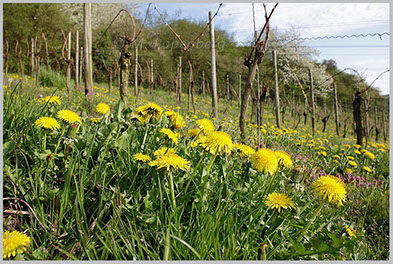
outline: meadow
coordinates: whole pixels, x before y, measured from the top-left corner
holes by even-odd
[[[367,145],[359,146],[351,133],[345,138],[336,135],[333,120],[329,121],[326,133],[321,133],[322,122],[317,123],[315,135],[311,132],[310,123],[296,125],[296,120],[287,113],[280,129],[276,127],[273,107],[266,103],[258,145],[258,125],[248,122],[249,143],[245,145],[240,142],[238,119],[238,101],[219,98],[218,121],[211,117],[211,97],[196,94],[196,112],[187,111],[187,95],[183,95],[182,103],[177,105],[176,96],[157,87],[152,98],[150,90],[142,88],[137,101],[133,94],[133,87],[129,91],[129,105],[126,109],[119,101],[119,91],[115,86],[110,93],[106,84],[95,84],[93,98],[86,98],[83,91],[74,89],[70,95],[65,89],[33,85],[34,80],[28,77],[24,80],[15,74],[9,74],[8,78],[16,80],[3,86],[3,208],[4,230],[16,230],[24,233],[29,239],[22,247],[8,247],[3,254],[4,259],[27,260],[388,260],[389,253],[389,142],[368,140]]]

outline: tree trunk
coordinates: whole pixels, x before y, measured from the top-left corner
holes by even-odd
[[[125,108],[128,106],[128,92],[129,80],[131,65],[131,60],[132,54],[129,52],[123,52],[121,55],[119,62],[120,70],[120,96]]]
[[[364,100],[361,94],[361,92],[356,92],[354,101],[353,102],[353,115],[355,123],[355,130],[357,142],[358,145],[362,145],[363,143],[363,135],[362,118],[362,114],[361,107],[363,103]]]
[[[248,140],[246,129],[246,114],[248,106],[249,96],[250,98],[251,91],[256,74],[256,71],[258,66],[258,62],[254,61],[249,67],[249,73],[246,82],[246,84],[244,92],[242,96],[241,108],[239,120],[239,124],[241,132],[241,136],[243,143],[247,144]]]

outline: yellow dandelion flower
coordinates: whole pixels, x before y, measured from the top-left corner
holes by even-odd
[[[192,129],[188,130],[187,134],[194,137],[198,135],[201,131],[199,128],[194,128],[196,129]]]
[[[354,144],[353,147],[357,149],[359,149],[361,146],[357,144]]]
[[[338,155],[333,155],[332,158],[340,159],[341,157]]]
[[[369,167],[365,166],[362,168],[368,172],[372,172],[372,171]]]
[[[354,157],[352,156],[348,156],[348,159],[353,160],[354,160]]]
[[[347,173],[353,173],[353,170],[349,168],[344,171]]]
[[[133,154],[133,159],[137,161],[145,162],[147,161],[151,161],[151,160],[150,156],[144,154],[138,153],[134,155]]]
[[[383,148],[379,148],[378,151],[382,152],[386,152],[385,151]]]
[[[296,209],[294,202],[294,201],[290,200],[292,199],[285,194],[275,192],[268,195],[267,199],[264,201],[266,205],[272,208],[273,209],[278,209],[278,212],[280,212],[281,208],[287,209],[290,208]]]
[[[364,152],[363,155],[364,155],[368,158],[371,159],[375,159],[375,155],[372,153],[368,151]]]
[[[354,167],[358,166],[356,165],[358,164],[354,161],[349,161],[348,164]]]
[[[327,155],[326,151],[323,151],[319,154],[325,156],[326,157]]]
[[[326,175],[328,176],[324,176],[320,177],[313,182],[311,186],[316,193],[322,198],[338,205],[342,205],[343,202],[346,202],[346,192],[345,185],[340,179],[336,177],[331,175]]]
[[[149,162],[149,166],[153,167],[154,165],[158,169],[164,168],[168,171],[172,170],[179,169],[186,171],[186,170],[190,169],[190,162],[182,158],[176,154],[169,154],[171,155],[165,154],[167,155],[161,156],[155,160]]]
[[[169,155],[176,154],[176,150],[172,148],[163,147],[157,150],[152,154],[155,156],[160,156]]]
[[[110,113],[110,109],[109,105],[108,105],[104,103],[100,103],[95,107],[95,111],[100,114],[104,115],[107,114],[109,115]]]
[[[30,237],[18,231],[14,231],[10,232],[6,230],[3,235],[3,259],[10,258],[12,255],[14,258],[18,251],[21,253],[27,250],[27,248],[30,244],[31,242]]]
[[[279,158],[278,158],[273,150],[265,148],[261,148],[253,154],[251,155],[250,160],[252,164],[253,167],[259,172],[267,173],[272,174],[277,170],[279,162]]]
[[[347,144],[343,147],[348,148],[352,147],[348,144]]]
[[[169,129],[165,128],[162,128],[159,132],[164,134],[168,138],[175,144],[179,143],[178,142],[178,138],[180,135],[176,133],[175,133]]]
[[[170,118],[173,116],[175,116],[177,113],[176,112],[172,110],[167,110],[169,111],[165,111],[165,115]]]
[[[346,227],[345,225],[346,231],[350,237],[356,237],[354,238],[358,237],[356,235],[356,230],[352,228],[347,225]]]
[[[212,154],[214,154],[224,152],[228,154],[230,154],[234,147],[233,145],[231,136],[224,132],[220,131],[213,131],[208,134],[204,140],[202,144],[203,147]]]
[[[196,121],[197,126],[206,134],[214,131],[215,130],[215,126],[214,125],[210,120],[205,118],[206,119],[201,119]]]
[[[234,147],[239,150],[241,157],[247,157],[256,152],[255,151],[255,150],[249,146],[244,144],[234,144]]]
[[[76,113],[72,111],[68,110],[62,110],[58,112],[57,115],[58,118],[61,119],[66,122],[71,124],[72,123],[77,122],[81,123],[81,119],[79,115]]]
[[[287,152],[280,150],[276,150],[275,153],[279,160],[279,164],[281,164],[286,168],[291,168],[293,165],[293,163],[290,156]]]
[[[49,117],[40,117],[40,118],[36,120],[34,124],[38,126],[43,128],[52,130],[56,130],[60,128],[60,126],[57,120],[53,118]]]
[[[152,117],[148,115],[145,116],[137,115],[136,118],[141,124],[145,124],[145,123],[149,122],[150,118]]]
[[[61,105],[61,100],[59,96],[48,96],[44,98],[43,97],[42,101],[47,102],[50,104],[53,104],[51,105],[56,104]]]
[[[141,106],[135,109],[135,113],[138,115],[144,116],[150,116],[156,119],[158,119],[161,115],[163,113],[163,109],[158,105],[154,103],[148,103],[148,104]]]
[[[360,155],[362,154],[360,151],[356,150],[355,149],[354,153]]]
[[[365,149],[361,149],[360,151],[362,154],[368,151]]]
[[[90,118],[91,121],[95,123],[99,123],[100,122],[100,118]]]

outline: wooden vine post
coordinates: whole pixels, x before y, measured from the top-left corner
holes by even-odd
[[[378,127],[378,115],[377,106],[375,106],[375,139],[377,143],[378,141],[379,132]]]
[[[71,92],[71,87],[70,89],[71,83],[71,62],[72,64],[71,57],[71,32],[69,32],[68,37],[67,57],[67,65],[66,82],[69,95]]]
[[[35,68],[34,62],[35,62],[34,56],[35,54],[35,45],[34,38],[32,38],[31,41],[31,77],[33,77]]]
[[[314,99],[313,88],[313,84],[312,71],[310,67],[309,69],[310,87],[311,106],[311,115],[312,133],[313,137],[315,134],[315,110]]]
[[[205,89],[206,91],[205,84],[205,74],[203,70],[202,81],[202,93],[204,97],[205,95]]]
[[[154,100],[154,68],[153,59],[151,59],[150,72],[150,82],[149,80],[151,91],[152,100]]]
[[[136,103],[138,99],[138,92],[139,94],[138,89],[138,48],[136,45],[135,50],[135,66],[134,81],[135,91]]]
[[[178,101],[180,105],[182,102],[182,58],[180,55],[179,60],[179,79],[178,83],[179,87],[178,94]]]
[[[92,36],[91,13],[91,3],[84,3],[84,56],[84,60],[85,66],[84,70],[85,84],[85,95],[89,97],[93,97],[93,83],[92,60]]]
[[[339,115],[338,117],[339,112],[338,107],[337,90],[336,84],[334,82],[333,86],[334,92],[334,108],[335,116],[336,130],[336,134],[339,135]]]
[[[213,16],[211,11],[209,11],[209,15],[210,27],[210,41],[211,61],[211,74],[212,94],[212,114],[214,118],[218,119],[218,102],[216,74],[216,69],[215,48],[215,42],[214,27]]]
[[[78,89],[79,89],[79,32],[77,29],[76,34],[75,52],[75,88]]]
[[[383,108],[382,113],[382,126],[384,141],[386,141],[386,136],[385,121],[385,111]]]
[[[8,41],[5,41],[6,47],[4,55],[5,70],[3,78],[4,81],[6,77],[8,72],[8,68],[9,52],[9,46]]]
[[[275,98],[276,124],[279,129],[280,127],[280,102],[278,80],[277,60],[277,57],[276,50],[273,50],[273,54],[274,72],[274,78],[275,94]]]
[[[241,106],[241,75],[239,75],[239,85],[238,92],[239,90],[238,95],[239,109]]]

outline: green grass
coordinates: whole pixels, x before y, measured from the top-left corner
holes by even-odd
[[[268,103],[264,110],[261,143],[263,147],[283,150],[290,154],[295,168],[281,168],[273,175],[257,173],[248,158],[241,157],[236,150],[230,154],[212,155],[201,146],[191,147],[194,138],[186,134],[189,129],[195,127],[197,119],[211,118],[211,99],[207,96],[196,95],[197,113],[187,112],[187,95],[183,99],[178,110],[175,97],[160,89],[155,90],[153,99],[148,89],[142,89],[137,103],[134,96],[129,97],[131,110],[150,101],[168,109],[179,111],[186,123],[186,127],[176,131],[182,135],[177,146],[164,138],[159,129],[170,126],[170,120],[164,116],[153,122],[142,124],[134,118],[132,113],[122,112],[117,89],[113,87],[111,97],[105,84],[96,84],[93,99],[84,98],[83,91],[73,90],[69,96],[65,87],[58,89],[50,87],[33,87],[29,80],[15,87],[6,87],[4,95],[3,137],[4,181],[3,196],[22,198],[24,202],[12,203],[4,202],[4,209],[27,211],[27,215],[5,214],[4,228],[10,230],[26,230],[33,242],[28,251],[17,255],[16,259],[43,260],[166,260],[326,260],[355,260],[388,259],[389,251],[388,227],[389,163],[389,150],[387,145],[377,145],[371,142],[367,149],[377,157],[371,160],[354,152],[354,140],[334,135],[335,128],[331,119],[326,133],[321,133],[322,122],[317,123],[316,135],[312,137],[309,126],[301,123],[295,130],[296,122],[288,113],[280,130],[275,126],[274,111]],[[296,241],[303,228],[313,219],[315,211],[322,201],[312,190],[310,183],[324,173],[339,176],[346,182],[347,202],[341,207],[327,202],[300,242]],[[170,174],[133,159],[135,153],[144,153],[154,159],[153,152],[163,146],[176,147],[178,155],[190,162],[191,170],[176,170]],[[63,120],[59,131],[46,131],[35,125],[35,120],[42,116],[55,117],[61,108],[76,111],[83,118],[75,135]],[[234,142],[239,142],[237,101],[219,99],[219,120],[213,120],[217,127],[231,135]],[[286,193],[295,203],[296,209],[284,209],[279,213],[264,204],[265,196],[273,192]],[[358,165],[352,174],[368,182],[384,179],[384,183],[360,185],[359,180],[349,179],[345,171],[348,167],[348,156],[354,156]],[[100,116],[93,110],[99,102],[110,104],[111,116],[102,118],[100,123],[92,123],[89,118]],[[37,98],[52,94],[60,96],[63,102],[58,106],[37,102]],[[255,149],[257,145],[257,129],[251,124],[247,127],[250,140],[249,145]],[[349,237],[345,230],[347,225],[357,230],[357,237]],[[373,173],[365,172],[364,166],[371,168]],[[175,196],[176,208],[173,204],[172,190]],[[266,243],[267,247],[265,252],[260,248]],[[338,160],[332,156],[341,154]]]

